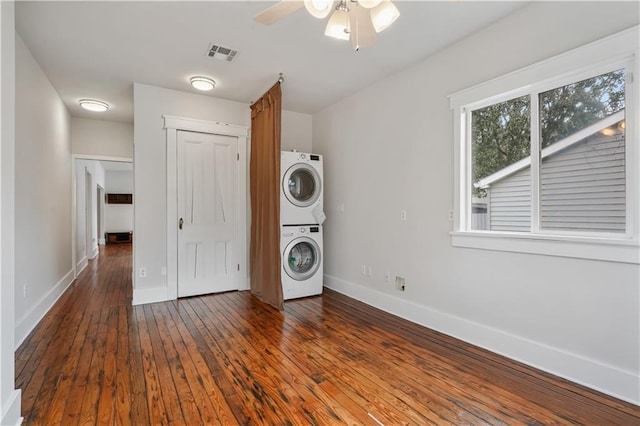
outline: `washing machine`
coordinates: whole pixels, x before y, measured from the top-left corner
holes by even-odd
[[[280,221],[281,225],[299,225],[322,224],[325,218],[323,210],[323,160],[321,155],[291,151],[281,151],[281,188]]]
[[[323,258],[322,254],[323,240],[322,227],[318,225],[292,225],[290,226],[281,226],[282,277],[283,293],[284,300],[311,296],[321,294],[323,289]]]

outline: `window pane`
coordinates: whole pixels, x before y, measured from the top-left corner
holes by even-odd
[[[540,208],[540,225],[541,229],[596,232],[625,232],[626,217],[625,156],[625,87],[624,70],[619,70],[539,94],[541,131]]]
[[[472,193],[471,230],[516,231],[530,232],[531,202],[530,169],[528,159],[530,155],[530,99],[528,95],[479,109],[472,112],[471,146],[472,160]]]
[[[625,108],[624,93],[625,89],[624,70],[618,70],[609,73],[544,92],[539,95],[541,146],[544,148],[569,136]]]

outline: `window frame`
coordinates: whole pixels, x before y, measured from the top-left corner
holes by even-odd
[[[629,29],[524,68],[450,95],[450,105],[454,113],[455,168],[454,181],[454,229],[451,233],[452,246],[590,259],[640,264],[639,224],[640,202],[640,160],[638,108],[640,104],[638,85],[634,80],[639,74],[639,25]],[[584,232],[540,229],[539,142],[539,93],[623,68],[627,77],[625,84],[625,119],[626,233]],[[519,232],[471,230],[471,160],[471,115],[473,111],[481,108],[525,95],[530,96],[531,130],[531,228],[529,232]]]

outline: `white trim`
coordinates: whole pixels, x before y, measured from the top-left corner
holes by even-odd
[[[82,272],[87,266],[88,264],[88,260],[87,256],[84,256],[76,265],[75,272],[74,270],[74,275],[75,277],[79,276]]]
[[[229,136],[246,137],[248,134],[248,130],[247,126],[206,121],[188,118],[165,115],[163,116],[164,122],[163,128],[168,129],[182,130],[220,135]]]
[[[491,250],[535,254],[549,256],[554,256],[636,264],[640,264],[640,246],[633,240],[620,240],[604,238],[525,233],[485,231],[450,232],[453,247],[461,247]]]
[[[247,200],[248,148],[249,128],[245,126],[206,121],[174,116],[163,115],[163,127],[166,131],[167,161],[167,221],[166,225],[167,233],[167,275],[166,300],[175,300],[178,296],[178,264],[177,251],[178,245],[176,228],[178,220],[177,211],[177,131],[181,130],[237,137],[239,158],[238,171],[238,257],[240,265],[239,290],[249,290],[247,237],[248,217]],[[135,304],[152,302],[140,302]],[[147,300],[141,297],[140,300]],[[134,287],[134,296],[136,291]]]
[[[239,290],[250,290],[250,285],[248,271],[249,260],[248,239],[250,220],[249,208],[247,207],[248,195],[248,177],[249,173],[248,168],[249,154],[248,156],[249,129],[245,127],[245,133],[243,137],[238,137],[238,153],[239,157],[238,166],[238,202],[238,239],[239,243],[238,258],[240,265]]]
[[[15,332],[15,346],[16,350],[40,321],[49,311],[57,301],[74,281],[74,271],[72,268],[59,282],[55,284],[51,290],[41,297],[39,301],[28,311],[21,318],[16,321]]]
[[[2,403],[2,405],[0,408],[0,425],[13,425],[17,426],[21,425],[23,421],[23,417],[21,417],[21,389],[17,389],[12,391],[8,399]]]
[[[157,286],[159,287],[144,288],[140,289],[134,288],[133,291],[133,296],[132,305],[148,304],[149,303],[164,302],[170,300],[168,294],[167,287],[163,286]]]
[[[469,148],[470,116],[472,110],[523,95],[537,96],[540,92],[619,69],[638,74],[640,59],[640,25],[629,29],[483,83],[450,95],[450,105],[454,112],[454,170],[454,207],[455,211],[454,230],[452,234],[452,246],[569,257],[640,264],[640,230],[638,215],[640,211],[640,184],[638,179],[640,164],[640,150],[637,143],[640,132],[640,122],[637,118],[637,112],[640,105],[640,92],[632,77],[626,80],[626,105],[623,114],[626,118],[625,139],[630,142],[626,144],[626,229],[625,234],[564,231],[560,232],[540,231],[538,204],[539,187],[535,173],[539,166],[528,157],[477,183],[485,186],[528,165],[532,166],[532,225],[529,233],[516,233],[489,231],[474,231],[470,229],[471,189],[474,184],[470,179],[471,152]],[[555,146],[543,150],[543,157],[568,146],[573,138],[577,140],[586,133],[609,121],[620,121],[616,114],[571,136]],[[532,139],[532,150],[540,142]],[[535,128],[532,132],[532,138],[536,136]]]
[[[360,301],[397,316],[517,361],[637,405],[640,404],[640,376],[632,371],[628,371],[587,358],[575,353],[570,352],[492,327],[440,311],[385,293],[325,274],[324,279],[325,286]]]
[[[169,194],[177,194],[177,128],[166,128],[167,142],[167,172],[166,176],[167,200],[167,289],[167,296],[168,300],[174,300],[178,298],[178,279],[177,274],[178,270],[177,241],[177,235],[175,227],[178,222],[177,208],[177,201],[174,196],[170,198]]]
[[[530,125],[530,154],[529,158],[530,164],[530,176],[531,180],[530,191],[531,214],[530,231],[537,234],[540,230],[540,165],[545,155],[545,152],[541,152],[540,129],[539,125]],[[540,118],[539,109],[539,96],[533,92],[530,96],[530,123],[539,123]],[[566,142],[562,140],[554,145],[559,145]],[[552,146],[548,148],[554,148],[553,144]],[[551,155],[548,152],[546,155]]]
[[[76,234],[77,212],[76,180],[76,160],[114,161],[119,162],[129,162],[135,165],[132,157],[101,156],[99,155],[72,154],[71,159],[71,182],[72,198],[71,233],[71,245],[72,265],[74,265],[74,277],[76,277],[80,274],[81,270],[78,270],[77,265],[80,265],[82,261],[77,261],[76,248]]]
[[[131,157],[127,157],[105,156],[96,155],[78,154],[73,154],[72,159],[84,160],[103,161],[120,162],[124,162],[133,163],[134,159]]]
[[[95,259],[99,254],[99,247],[96,247],[92,250],[90,259]]]

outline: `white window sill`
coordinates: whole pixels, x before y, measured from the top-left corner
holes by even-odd
[[[484,232],[480,231],[470,232],[455,231],[450,233],[453,246],[471,248],[564,257],[598,260],[613,262],[640,264],[640,244],[635,240],[625,240],[589,237],[571,237],[554,235],[513,233],[507,232]]]

